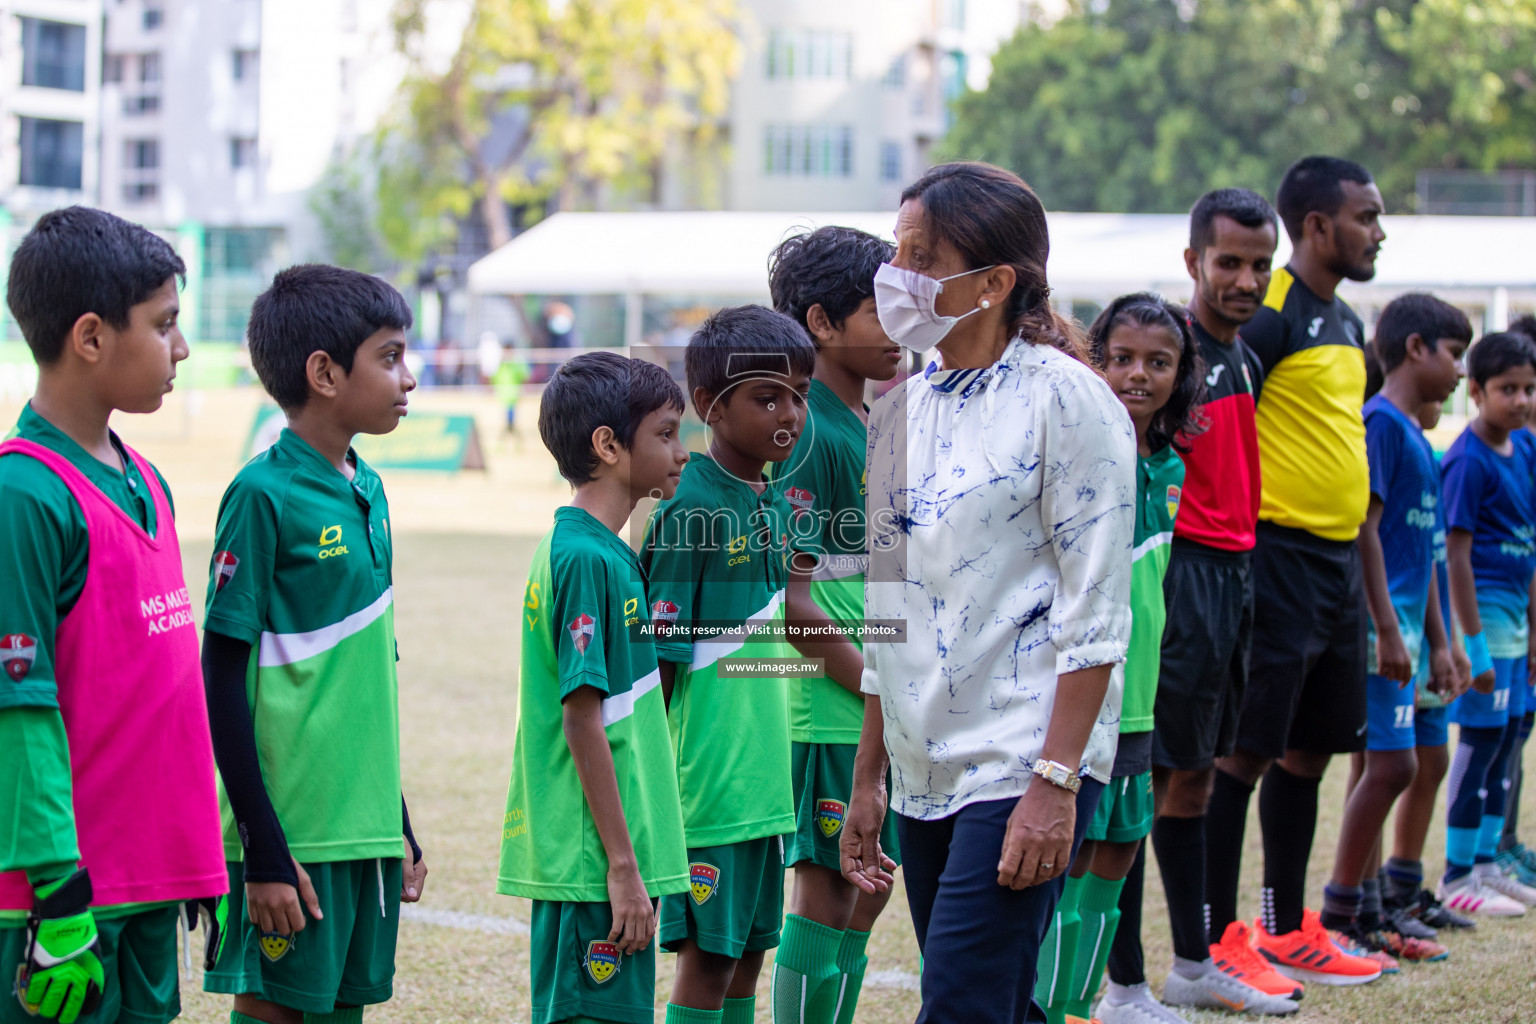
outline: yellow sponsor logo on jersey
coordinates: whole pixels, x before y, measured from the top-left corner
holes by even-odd
[[[746,553],[748,535],[742,535],[728,542],[728,553],[730,557],[727,565],[736,566],[750,561],[750,555]]]
[[[342,526],[333,524],[322,529],[319,539],[319,549],[318,556],[321,560],[335,557],[349,553],[347,547],[341,543],[342,537]]]
[[[534,628],[539,620],[539,615],[535,613],[540,609],[539,583],[535,581],[529,581],[525,595],[525,615],[529,629]]]
[[[638,598],[630,598],[625,602],[624,609],[624,621],[625,627],[639,623],[638,608]]]

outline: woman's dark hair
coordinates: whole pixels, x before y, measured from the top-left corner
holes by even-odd
[[[1055,311],[1049,301],[1050,290],[1046,274],[1049,245],[1045,209],[1031,188],[1016,174],[984,162],[957,162],[935,166],[901,193],[901,202],[916,200],[922,202],[924,230],[956,247],[969,270],[1004,265],[1013,268],[1017,279],[1004,311],[1010,334],[1022,334],[1030,343],[1047,343],[1087,363],[1086,346],[1080,325]]]
[[[1485,386],[1489,380],[1521,365],[1530,365],[1536,368],[1536,343],[1522,333],[1508,331],[1486,334],[1470,348],[1466,357],[1466,374],[1480,386]]]
[[[1147,433],[1148,446],[1155,452],[1171,444],[1183,455],[1191,449],[1187,440],[1206,431],[1202,410],[1205,392],[1204,367],[1190,323],[1190,315],[1185,308],[1149,291],[1119,296],[1098,315],[1087,332],[1091,362],[1102,371],[1106,367],[1109,339],[1115,328],[1123,326],[1166,331],[1179,344],[1180,357],[1174,387],[1168,401],[1154,416]]]
[[[641,422],[653,412],[664,407],[684,412],[684,395],[664,368],[643,360],[627,358],[611,352],[589,352],[570,358],[559,365],[546,386],[540,403],[539,428],[541,439],[556,460],[560,474],[574,487],[590,482],[600,463],[592,444],[592,435],[600,426],[609,426],[621,447],[630,449]]]

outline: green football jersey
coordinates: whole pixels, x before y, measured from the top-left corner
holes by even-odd
[[[303,863],[401,856],[402,839],[398,689],[392,599],[392,546],[385,495],[378,475],[353,454],[356,474],[351,482],[304,440],[285,428],[275,445],[246,465],[227,489],[220,506],[206,605],[206,629],[253,645],[246,682],[263,780],[294,857]],[[226,855],[233,861],[243,857],[234,819],[221,783]]]
[[[1161,659],[1161,645],[1166,619],[1163,583],[1171,552],[1173,530],[1185,475],[1185,464],[1171,445],[1152,455],[1138,458],[1137,493],[1138,514],[1135,524],[1131,592],[1133,622],[1125,666],[1120,732],[1125,733],[1148,732],[1154,727],[1153,711]]]
[[[669,714],[688,847],[723,845],[792,832],[795,824],[790,765],[788,684],[782,676],[721,675],[720,658],[785,658],[792,653],[782,637],[789,504],[772,485],[759,494],[705,456],[695,455],[684,469],[675,497],[659,504],[648,523],[642,558],[658,632],[664,622],[676,631],[657,640],[658,658],[676,664]]]
[[[865,423],[821,381],[813,380],[808,397],[808,424],[789,460],[768,467],[772,478],[794,510],[790,533],[791,548],[819,556],[810,586],[812,600],[833,620],[850,624],[864,619],[864,587],[868,561],[865,524],[865,469],[867,430]],[[791,733],[793,741],[807,743],[858,743],[862,727],[863,699],[825,676],[817,678],[794,678],[791,685]],[[862,646],[856,637],[849,637],[856,646]]]
[[[653,640],[644,630],[649,620],[644,574],[632,549],[585,510],[568,506],[556,511],[554,526],[536,550],[529,573],[522,612],[518,710],[512,771],[503,824],[497,892],[547,901],[607,902],[607,856],[587,803],[564,732],[562,701],[578,688],[589,685],[602,693],[602,719],[613,757],[615,777],[640,874],[652,898],[688,890],[688,868],[674,757]]]

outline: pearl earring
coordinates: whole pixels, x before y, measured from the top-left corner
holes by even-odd
[[[983,299],[980,304],[982,309],[986,309],[990,307],[990,301]]]

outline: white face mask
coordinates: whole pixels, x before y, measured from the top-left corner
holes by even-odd
[[[946,281],[994,268],[990,266],[937,279],[885,263],[880,266],[874,279],[874,292],[877,304],[877,314],[883,330],[892,341],[912,351],[923,352],[937,345],[959,320],[980,311],[980,306],[960,316],[943,316],[936,313],[935,302]]]

